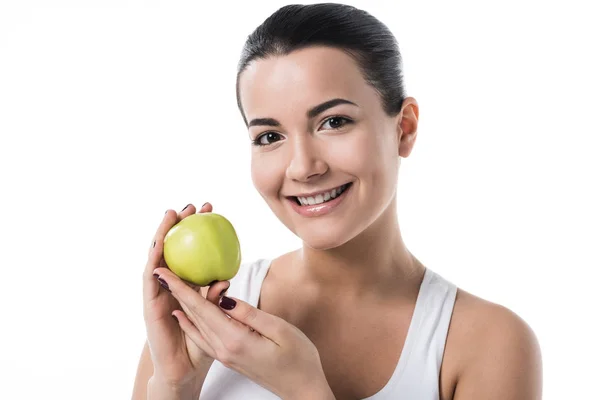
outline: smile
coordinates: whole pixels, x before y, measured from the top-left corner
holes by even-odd
[[[318,193],[313,193],[309,195],[299,196],[291,196],[287,197],[293,209],[299,214],[306,217],[314,217],[323,215],[331,212],[346,198],[348,193],[352,186],[352,182],[351,182],[332,189]]]
[[[323,192],[312,196],[303,197],[299,197],[293,196],[296,200],[298,205],[310,205],[321,204],[333,200],[346,190],[352,183],[348,183],[328,191]]]

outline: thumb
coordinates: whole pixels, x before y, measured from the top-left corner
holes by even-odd
[[[283,328],[287,323],[280,318],[271,314],[267,313],[252,306],[246,302],[240,299],[223,296],[220,300],[219,305],[222,310],[231,317],[278,344],[281,343]]]

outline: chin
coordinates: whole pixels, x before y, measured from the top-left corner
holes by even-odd
[[[309,229],[296,230],[294,233],[301,239],[305,245],[315,250],[327,250],[339,247],[347,243],[354,237],[351,233],[350,230],[343,226],[339,226],[338,229],[320,229],[313,227]]]
[[[340,239],[325,236],[321,237],[299,237],[303,240],[303,244],[315,250],[319,250],[323,251],[333,249],[338,247],[344,244],[345,242],[338,240]]]
[[[338,224],[326,223],[317,219],[310,221],[302,221],[302,224],[298,224],[290,218],[285,212],[275,213],[284,226],[289,230],[297,237],[301,239],[305,245],[316,250],[326,250],[338,247],[352,239],[350,232],[351,228],[346,223]]]

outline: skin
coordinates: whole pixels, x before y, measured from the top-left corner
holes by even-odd
[[[240,98],[246,120],[273,118],[280,124],[268,127],[262,123],[248,127],[249,138],[269,145],[252,147],[252,180],[257,190],[277,217],[304,242],[302,248],[275,259],[263,285],[259,308],[285,319],[299,328],[313,341],[319,350],[329,384],[338,399],[370,396],[386,384],[399,357],[425,267],[406,247],[400,231],[397,209],[397,182],[401,159],[409,156],[416,142],[419,112],[417,101],[413,97],[406,98],[398,115],[386,116],[378,93],[366,83],[353,59],[339,49],[314,47],[296,51],[291,54],[253,61],[240,77]],[[511,311],[459,289],[449,330],[440,379],[441,399],[541,399],[541,355],[536,337],[527,324]],[[315,218],[302,217],[291,208],[288,196],[334,188],[348,182],[353,184],[348,196],[333,213]],[[352,315],[363,321],[371,320],[380,325],[383,331],[399,332],[397,342],[383,342],[366,329],[348,329],[346,345],[366,349],[358,360],[353,360],[329,334],[335,328],[332,323],[354,325],[348,320],[335,319],[340,315]],[[357,105],[340,104],[308,119],[306,110],[334,98],[346,99]],[[362,360],[372,367],[372,380],[359,370],[348,367],[338,374],[339,366]],[[321,320],[314,318],[315,307],[319,307]],[[397,318],[396,325],[384,321]]]

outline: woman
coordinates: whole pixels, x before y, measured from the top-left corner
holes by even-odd
[[[298,399],[541,399],[541,357],[537,340],[528,325],[510,310],[465,292],[419,262],[403,243],[397,216],[397,180],[401,157],[408,157],[416,141],[419,110],[416,100],[404,94],[400,55],[394,36],[381,22],[365,12],[343,4],[289,5],[278,10],[248,37],[239,65],[237,85],[238,105],[252,141],[252,179],[257,190],[284,225],[304,241],[302,248],[274,259],[243,263],[238,274],[229,282],[217,282],[199,289],[187,284],[167,269],[162,258],[162,239],[172,225],[197,211],[191,204],[178,214],[169,209],[155,236],[144,275],[144,313],[148,339],[141,358],[134,390],[135,399]],[[208,202],[198,212],[213,211]]]

